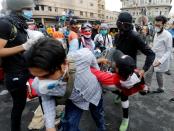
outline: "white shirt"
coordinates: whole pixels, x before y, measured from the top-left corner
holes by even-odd
[[[155,55],[156,55],[155,60],[158,60],[161,64],[157,67],[156,67],[153,69],[157,72],[166,72],[169,68],[170,61],[170,57],[172,52],[172,36],[168,31],[164,30],[163,31],[161,34],[157,35],[157,33],[156,33],[154,38],[152,50],[154,51]]]
[[[105,46],[107,48],[112,48],[113,46],[112,42],[112,38],[109,34],[106,36],[102,36],[101,34],[97,34],[94,39],[95,44],[97,42],[98,42]]]

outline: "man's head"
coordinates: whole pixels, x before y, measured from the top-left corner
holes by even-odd
[[[69,26],[70,26],[70,30],[74,31],[75,32],[76,32],[77,34],[79,29],[77,20],[72,19],[71,21],[70,19]]]
[[[125,80],[133,73],[135,68],[136,68],[136,64],[133,58],[127,55],[125,55],[119,50],[115,50],[115,52],[113,54],[113,59],[116,65],[116,72],[120,75],[121,79]]]
[[[101,22],[99,21],[95,21],[93,24],[93,28],[97,30],[100,28]]]
[[[133,24],[132,26],[133,19],[130,13],[126,12],[121,12],[123,13],[120,13],[118,17],[117,22],[116,24],[119,30],[125,32],[129,31],[133,29]]]
[[[155,17],[155,32],[157,33],[161,33],[162,32],[167,21],[167,18],[164,16],[160,15],[160,16]]]
[[[100,32],[99,30],[100,34],[103,34],[101,35],[106,36],[108,33],[109,28],[107,24],[106,23],[102,23],[100,27]]]
[[[90,23],[86,22],[87,23],[83,23],[81,27],[81,35],[88,39],[90,39],[92,34],[92,25]]]
[[[66,54],[64,49],[62,45],[59,41],[49,38],[41,38],[27,53],[26,58],[28,67],[32,75],[37,77],[41,79],[57,79],[58,75],[60,77],[63,73],[65,69],[66,63]]]
[[[32,0],[7,0],[5,1],[6,3],[6,10],[11,10],[9,11],[15,12],[22,15],[23,17],[27,19],[31,19],[32,17],[32,9],[34,6],[34,1]]]

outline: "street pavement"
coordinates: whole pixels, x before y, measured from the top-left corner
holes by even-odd
[[[174,97],[174,62],[172,61],[171,65],[171,69],[172,75],[168,76],[169,75],[165,75],[165,84],[164,82],[165,88],[166,88],[165,93],[159,94],[149,94],[145,96],[142,96],[139,94],[130,97],[130,122],[128,131],[174,131],[174,102],[168,102],[170,98]],[[119,126],[121,122],[122,116],[121,104],[114,104],[113,99],[115,95],[109,92],[108,92],[103,95],[104,101],[105,117],[106,121],[107,131],[118,131]],[[4,95],[0,96],[0,131],[10,131],[10,112],[12,105],[12,103],[11,98],[9,94]],[[22,131],[28,131],[27,127],[32,118],[34,112],[38,104],[38,100],[33,100],[35,101],[28,102],[24,111],[22,119]],[[91,118],[90,112],[85,111],[83,115],[80,123],[80,127],[81,131],[96,131],[95,121]],[[138,67],[142,67],[144,63],[144,56],[139,54],[138,59]],[[155,75],[154,74],[151,90],[155,90],[158,87],[157,84]],[[4,88],[3,85],[1,83],[0,90],[1,92]]]

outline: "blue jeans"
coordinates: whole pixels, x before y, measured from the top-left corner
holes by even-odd
[[[65,115],[62,121],[61,122],[61,127],[63,131],[80,131],[79,126],[81,115],[82,117],[83,110],[74,105],[71,100],[68,100],[65,108]],[[90,104],[89,108],[92,116],[95,122],[98,129],[97,131],[106,131],[104,116],[103,103],[103,99],[101,99],[98,105],[99,106],[96,106],[92,104]]]

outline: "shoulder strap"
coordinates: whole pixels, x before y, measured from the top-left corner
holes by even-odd
[[[78,38],[78,40],[79,46],[78,48],[79,50],[82,44],[83,46],[81,38]]]
[[[64,79],[67,79],[67,86],[65,94],[63,97],[56,97],[56,104],[61,105],[65,105],[67,100],[68,100],[71,95],[72,91],[74,87],[75,76],[76,70],[75,62],[73,58],[72,57],[68,57],[69,67],[69,69],[67,75]]]

